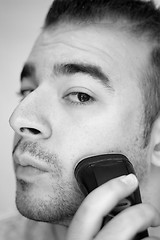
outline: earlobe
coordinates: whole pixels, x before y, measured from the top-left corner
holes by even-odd
[[[154,166],[159,167],[160,167],[160,116],[155,122],[153,125],[152,131],[151,134],[151,152],[152,150],[151,157],[151,161]]]

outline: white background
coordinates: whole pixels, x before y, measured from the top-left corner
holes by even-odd
[[[9,116],[18,102],[18,97],[17,99],[16,93],[19,87],[19,75],[24,62],[26,59],[30,51],[34,41],[37,36],[38,35],[43,24],[44,19],[52,1],[50,0],[0,0],[0,218],[5,214],[9,214],[15,208],[14,204],[15,182],[12,166],[12,162],[11,153],[12,148],[13,132],[8,123]]]
[[[0,0],[0,218],[4,215],[9,214],[15,209],[14,201],[15,189],[15,181],[12,167],[12,163],[11,152],[12,148],[13,132],[10,128],[8,122],[9,117],[14,108],[18,102],[18,98],[16,97],[16,93],[19,87],[19,75],[24,62],[28,55],[31,49],[33,43],[40,31],[41,26],[43,25],[43,21],[48,10],[52,0]],[[160,3],[160,0],[155,1]]]

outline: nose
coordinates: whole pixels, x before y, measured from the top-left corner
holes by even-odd
[[[30,99],[28,95],[22,102],[21,101],[15,110],[12,114],[9,120],[10,125],[17,134],[22,136],[23,137],[31,139],[29,140],[45,139],[50,138],[50,137],[52,133],[52,129],[50,124],[47,118],[47,112],[46,114],[43,107],[43,111],[41,108],[42,104],[38,102],[34,99]]]

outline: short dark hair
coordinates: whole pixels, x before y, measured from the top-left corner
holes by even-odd
[[[140,36],[144,36],[153,46],[153,50],[151,54],[150,61],[150,70],[146,69],[145,80],[142,84],[142,92],[144,96],[145,121],[144,132],[144,137],[145,141],[144,146],[147,146],[148,142],[149,142],[150,134],[153,123],[157,118],[160,112],[160,9],[156,8],[155,4],[151,1],[141,0],[54,0],[46,17],[44,25],[44,29],[47,29],[60,23],[64,22],[89,23],[100,22],[100,21],[109,19],[119,23],[125,20],[126,28],[135,35]]]

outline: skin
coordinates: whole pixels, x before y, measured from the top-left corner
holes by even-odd
[[[126,183],[120,179],[115,179],[92,192],[83,202],[75,216],[76,211],[84,197],[79,190],[74,175],[74,169],[77,163],[82,159],[89,156],[105,153],[122,153],[130,159],[135,169],[144,202],[150,202],[150,191],[147,186],[149,185],[151,167],[149,147],[143,148],[144,109],[142,93],[139,85],[143,75],[143,70],[147,67],[149,56],[151,50],[146,42],[132,37],[117,27],[113,28],[100,24],[85,26],[67,25],[61,24],[60,26],[44,31],[38,38],[26,62],[32,64],[35,69],[30,76],[24,74],[21,84],[21,89],[23,93],[23,98],[11,116],[10,123],[15,132],[14,149],[13,156],[17,185],[16,200],[19,211],[25,216],[32,219],[59,224],[67,227],[70,226],[67,239],[92,239],[99,230],[104,216],[115,206],[118,201],[133,192],[138,184],[135,178]],[[155,210],[147,205],[136,210],[123,214],[110,223],[97,235],[96,239],[103,239],[105,230],[109,239],[117,239],[116,235],[121,239],[129,239],[138,231],[149,226],[159,224],[159,218]],[[103,72],[108,78],[107,83],[85,73],[67,74],[60,74],[54,71],[54,66],[58,63],[82,63],[95,65],[101,68]],[[119,233],[115,233],[114,229],[119,229],[134,212],[138,225],[134,222],[126,223],[132,227],[123,230],[121,238]],[[21,166],[26,163],[35,161],[41,165],[42,171],[37,167]],[[145,212],[146,216],[142,218],[140,212]],[[77,237],[77,232],[85,233]],[[93,217],[93,210],[98,214]],[[69,223],[74,215],[74,219],[71,224]],[[147,216],[149,221],[144,223]],[[80,96],[85,98],[80,101]]]

